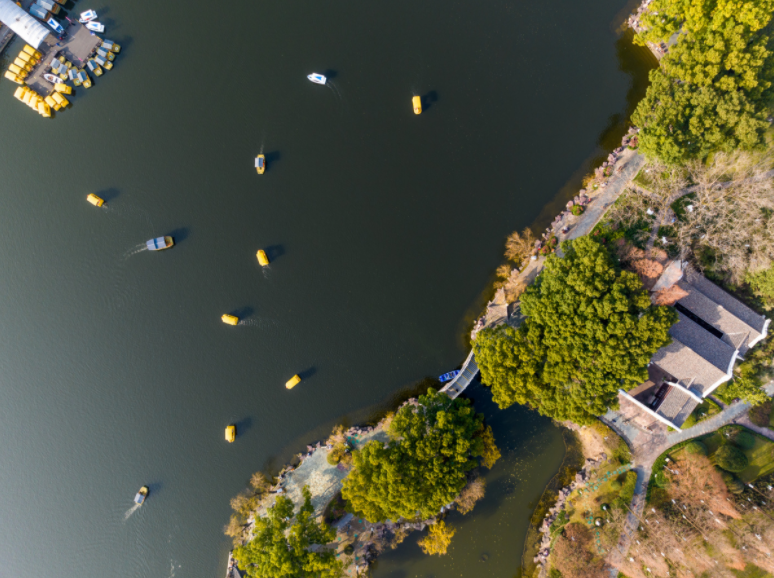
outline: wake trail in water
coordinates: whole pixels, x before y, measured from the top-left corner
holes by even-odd
[[[134,504],[130,509],[125,512],[125,521],[129,519],[141,506],[141,504]]]
[[[147,250],[147,247],[145,243],[141,243],[143,244],[139,244],[133,248],[126,251],[122,258],[126,260],[136,254]]]
[[[248,319],[239,321],[238,326],[253,327],[263,329],[275,326],[278,324],[274,321],[265,319],[258,319]]]

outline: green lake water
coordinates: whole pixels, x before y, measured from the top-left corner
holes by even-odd
[[[221,529],[230,516],[228,503],[257,469],[272,472],[340,421],[353,422],[424,377],[452,370],[467,354],[464,333],[480,308],[508,232],[551,217],[577,187],[584,168],[619,139],[627,116],[644,87],[649,62],[617,30],[628,9],[623,0],[520,2],[280,2],[169,2],[105,0],[71,6],[71,14],[93,7],[123,51],[91,90],[76,89],[72,107],[45,120],[11,97],[16,86],[0,79],[0,542],[0,576],[78,578],[107,574],[135,578],[223,577],[229,544]],[[480,385],[472,394],[492,423],[505,456],[488,476],[489,493],[476,512],[452,521],[460,529],[448,557],[427,559],[417,555],[416,536],[380,560],[374,576],[514,576],[532,504],[562,459],[561,435],[548,421],[518,407],[500,413]],[[158,254],[138,250],[150,237],[174,234],[176,247]],[[132,512],[132,496],[145,483],[152,489],[146,505]],[[262,150],[269,159],[266,175],[256,176],[252,160]],[[267,248],[273,264],[263,271],[254,258],[257,248]],[[305,77],[313,71],[329,73],[330,86],[313,85]],[[220,323],[222,313],[236,313],[245,321],[236,328]],[[84,200],[92,192],[107,199],[107,208],[97,210]],[[413,94],[425,97],[425,111],[418,117],[410,109]],[[224,443],[224,426],[238,423],[237,443]],[[305,381],[289,392],[283,383],[297,372]],[[5,53],[4,62],[22,48],[18,40]]]

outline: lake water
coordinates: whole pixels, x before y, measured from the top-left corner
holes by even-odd
[[[12,98],[15,86],[0,79],[0,564],[0,576],[74,578],[107,574],[128,577],[222,577],[229,543],[221,531],[229,516],[229,500],[258,468],[270,473],[337,423],[355,421],[422,377],[452,370],[467,354],[463,335],[501,258],[504,236],[545,216],[577,182],[581,170],[615,138],[643,85],[647,64],[614,30],[628,10],[624,0],[519,2],[351,2],[176,2],[97,0],[76,10],[97,9],[109,37],[124,46],[114,65],[90,90],[77,89],[72,108],[45,120]],[[490,475],[490,494],[480,510],[466,517],[449,558],[429,560],[416,557],[415,537],[379,562],[378,577],[480,575],[511,577],[516,570],[530,503],[553,474],[562,456],[561,437],[549,422],[519,408],[497,413],[482,389],[475,395],[494,424],[506,456]],[[160,254],[137,250],[149,237],[174,234],[177,246]],[[152,489],[147,505],[132,512],[132,496],[145,483]],[[252,160],[261,150],[269,157],[266,175],[256,176]],[[313,71],[329,73],[331,85],[318,87],[305,79]],[[258,248],[268,248],[273,264],[263,271],[254,258]],[[413,94],[425,96],[426,111],[417,118],[410,109]],[[91,191],[107,199],[107,208],[95,209],[84,200]],[[245,323],[235,328],[220,323],[222,313],[237,313]],[[237,443],[224,443],[224,426],[239,425]],[[290,392],[283,385],[296,372],[305,380]],[[18,40],[5,52],[5,61],[23,46]]]

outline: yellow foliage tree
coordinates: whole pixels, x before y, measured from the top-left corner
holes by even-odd
[[[456,532],[456,529],[446,526],[445,521],[440,521],[430,526],[428,535],[418,541],[419,545],[425,554],[432,555],[441,555],[446,554],[452,538]]]

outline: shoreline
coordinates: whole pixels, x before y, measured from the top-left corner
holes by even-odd
[[[523,285],[530,285],[542,270],[546,255],[539,254],[542,248],[550,246],[552,236],[560,241],[576,238],[589,233],[603,217],[645,163],[644,156],[638,153],[637,128],[632,126],[623,137],[620,146],[613,149],[599,167],[594,170],[594,178],[587,188],[582,188],[543,232],[529,259],[512,272]],[[270,489],[255,512],[259,516],[278,495],[286,494],[298,508],[301,503],[301,487],[309,484],[316,517],[324,520],[326,511],[340,494],[341,482],[350,469],[327,465],[328,446],[319,441],[307,446],[307,452],[298,454],[300,461],[294,466],[289,464],[282,468],[276,477],[277,481]],[[345,576],[360,576],[387,546],[395,547],[413,530],[423,530],[436,519],[371,524],[350,514],[346,514],[329,525],[336,530],[337,537],[333,544],[345,565]],[[546,528],[550,526],[549,515],[556,516],[557,503],[569,483],[562,476],[572,470],[573,481],[569,485],[578,485],[577,475],[597,463],[587,458],[581,468],[576,468],[577,457],[572,450],[579,448],[583,457],[583,442],[564,423],[561,428],[566,451],[560,467],[545,487],[532,516],[523,547],[519,571],[525,572],[530,541],[543,536]],[[474,323],[471,339],[482,328],[507,322],[513,318],[514,312],[508,305],[515,305],[518,314],[518,302],[504,303],[504,290],[499,288],[483,313]],[[375,426],[351,427],[345,432],[352,450],[358,449],[371,440],[383,440],[385,419],[381,419]],[[547,511],[540,530],[531,522],[547,494],[556,485],[557,497],[545,504]],[[452,388],[457,377],[439,390],[455,397],[463,393],[475,376],[476,370],[463,388]],[[237,566],[230,551],[227,578]],[[461,377],[470,362],[475,363],[472,350],[462,367]],[[576,205],[584,208],[581,215],[573,215],[572,210]],[[453,503],[441,510],[440,515],[455,507]],[[545,559],[541,566],[541,576],[546,573]],[[645,0],[637,10],[641,10],[652,0]],[[402,533],[401,537],[394,542],[389,537]],[[398,405],[397,409],[416,400],[412,399]],[[353,546],[350,554],[344,553],[348,546]],[[368,539],[356,540],[368,532]],[[533,571],[539,566],[535,558]],[[576,439],[568,443],[568,435]],[[541,546],[533,547],[540,554]],[[661,57],[650,47],[656,58]]]

